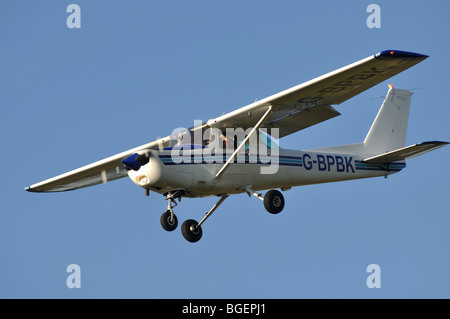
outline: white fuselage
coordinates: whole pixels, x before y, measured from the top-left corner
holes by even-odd
[[[227,194],[233,194],[245,192],[244,187],[249,187],[254,191],[276,188],[285,188],[304,185],[332,182],[389,175],[398,172],[406,166],[404,161],[387,164],[371,164],[363,163],[361,155],[349,154],[323,153],[311,151],[306,151],[279,149],[279,156],[264,156],[240,155],[220,178],[215,177],[227,158],[220,156],[205,155],[204,149],[196,149],[185,151],[181,157],[170,149],[160,150],[153,150],[149,163],[143,166],[137,171],[130,170],[128,174],[135,184],[142,187],[162,194],[177,189],[184,189],[187,197],[200,197]],[[264,174],[261,169],[271,167],[270,172]]]

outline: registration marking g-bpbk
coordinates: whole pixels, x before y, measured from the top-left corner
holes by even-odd
[[[316,168],[320,171],[327,171],[348,172],[355,173],[353,157],[342,156],[338,155],[323,155],[319,154],[315,155],[311,155],[307,153],[305,153],[302,158],[303,166],[306,170],[310,170]]]

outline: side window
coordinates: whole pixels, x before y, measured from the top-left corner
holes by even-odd
[[[260,129],[259,132],[259,139],[266,145],[268,149],[279,148],[279,140],[272,136],[267,133],[265,129]]]

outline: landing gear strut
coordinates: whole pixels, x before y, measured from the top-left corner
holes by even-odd
[[[223,202],[229,195],[223,195],[215,205],[207,212],[205,217],[198,223],[194,220],[191,219],[187,220],[183,223],[181,228],[182,234],[187,241],[192,242],[196,242],[201,239],[202,235],[202,230],[201,226],[206,220]]]
[[[206,215],[199,223],[193,219],[189,219],[184,222],[181,227],[181,231],[183,236],[187,241],[192,242],[196,242],[200,240],[203,234],[201,226],[206,220],[223,202],[229,195],[222,195],[218,202],[206,213]],[[182,189],[166,193],[166,200],[168,200],[167,209],[161,216],[160,221],[162,226],[164,230],[168,231],[172,231],[176,229],[178,224],[178,220],[176,216],[173,211],[173,209],[177,204],[176,200],[177,198],[179,203],[181,201],[181,197],[185,195],[186,191]]]
[[[162,228],[167,231],[172,231],[176,229],[178,224],[178,221],[176,216],[173,211],[173,208],[178,205],[177,204],[175,200],[177,197],[179,202],[181,200],[181,196],[185,194],[185,190],[175,190],[177,191],[167,193],[166,198],[166,200],[168,200],[167,210],[162,214],[160,220]]]
[[[226,194],[221,196],[217,203],[207,212],[203,219],[199,222],[192,219],[189,219],[184,222],[181,227],[181,231],[184,238],[188,241],[193,243],[199,241],[202,237],[203,232],[201,226],[214,212],[224,201],[229,195]],[[264,206],[269,213],[274,214],[280,213],[283,209],[285,204],[284,197],[280,191],[276,190],[271,190],[266,193],[264,197],[259,193],[252,190],[250,185],[243,188],[249,196],[253,195],[264,202]],[[175,190],[166,194],[166,200],[168,200],[167,210],[162,215],[160,221],[163,228],[167,231],[172,231],[176,229],[178,224],[177,218],[172,209],[177,205],[176,198],[179,202],[182,196],[186,194],[185,190]]]

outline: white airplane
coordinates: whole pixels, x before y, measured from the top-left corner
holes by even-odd
[[[196,242],[202,237],[202,224],[231,194],[247,193],[263,200],[267,212],[278,215],[283,209],[285,204],[283,195],[277,188],[285,191],[296,186],[391,175],[406,167],[405,160],[444,146],[447,142],[431,141],[405,147],[405,142],[411,95],[411,91],[390,88],[384,101],[363,143],[306,150],[290,150],[280,148],[277,139],[340,115],[331,105],[337,105],[426,59],[426,55],[396,50],[386,50],[324,75],[190,128],[38,183],[25,188],[28,192],[56,192],[72,190],[107,182],[127,176],[137,185],[145,189],[146,195],[151,191],[164,195],[168,201],[167,208],[160,218],[162,228],[172,232],[179,223],[173,209],[183,197],[195,197],[218,196],[219,200],[206,214],[200,222],[188,218],[182,225],[180,230],[187,241]],[[269,189],[264,197],[257,191]]]

